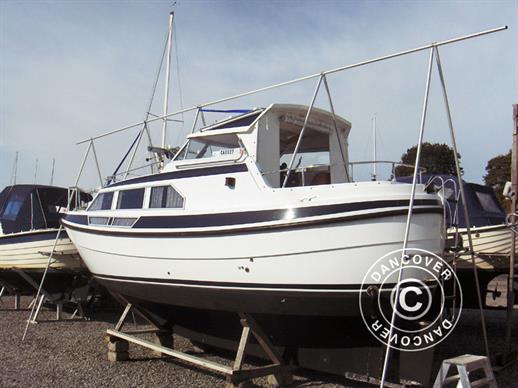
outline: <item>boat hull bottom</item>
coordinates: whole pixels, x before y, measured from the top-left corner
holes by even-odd
[[[47,293],[55,296],[63,295],[70,292],[75,289],[85,287],[89,281],[89,275],[87,270],[75,271],[49,268],[45,277],[43,288]],[[0,286],[5,286],[9,291],[25,295],[29,295],[36,294],[37,288],[25,279],[15,269],[0,269]],[[35,284],[39,286],[45,269],[23,269],[24,274],[31,278]]]
[[[506,309],[507,303],[505,295],[507,291],[507,281],[508,269],[495,268],[493,269],[479,269],[477,270],[483,306],[486,309]],[[461,268],[456,272],[462,287],[463,303],[464,308],[479,309],[476,284],[472,268]],[[518,304],[518,292],[515,296],[515,304]],[[497,303],[500,299],[504,299],[500,305]]]
[[[146,281],[144,282],[95,276],[96,280],[112,292],[123,296],[127,299],[138,301],[139,304],[150,303],[167,306],[191,307],[196,309],[265,314],[286,315],[323,316],[339,316],[358,317],[360,313],[359,304],[359,293],[360,285],[352,287],[346,292],[331,290],[322,291],[306,290],[278,290],[250,289],[222,287],[202,287],[184,286]],[[165,321],[174,321],[174,317],[170,316]]]

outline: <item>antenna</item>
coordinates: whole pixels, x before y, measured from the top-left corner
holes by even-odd
[[[376,114],[374,114],[372,121],[373,141],[373,167],[372,180],[375,181],[377,180],[377,162],[376,164],[377,158],[377,154],[376,133]]]
[[[53,183],[54,176],[55,164],[55,158],[53,158],[51,173],[50,184],[52,187]]]
[[[172,39],[174,16],[174,10],[169,15],[169,24],[167,44],[167,54],[166,71],[165,88],[164,101],[163,112],[163,116],[167,116],[168,111],[170,80],[171,52],[172,54]],[[164,117],[163,121],[162,136],[162,148],[166,148],[166,142],[167,126],[168,118]]]
[[[36,158],[35,163],[34,181],[34,184],[36,184],[37,177],[38,167],[38,158]]]
[[[11,185],[16,185],[17,176],[17,172],[18,160],[19,152],[17,151],[15,155],[15,160],[12,171],[11,180]]]

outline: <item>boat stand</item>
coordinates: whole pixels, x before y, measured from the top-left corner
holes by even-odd
[[[81,304],[77,302],[77,307],[73,313],[70,317],[64,317],[63,312],[63,301],[50,294],[46,290],[42,288],[38,300],[34,299],[29,307],[30,309],[33,303],[36,303],[36,310],[34,314],[29,321],[29,322],[33,324],[66,320],[84,319],[85,317]],[[38,320],[38,316],[45,301],[54,304],[56,307],[56,316],[55,320]],[[38,290],[39,286],[30,276],[26,274],[23,270],[17,269],[16,272],[28,283],[36,290]]]
[[[33,316],[29,321],[32,325],[33,324],[62,321],[79,320],[86,320],[86,316],[80,303],[77,303],[77,306],[73,313],[69,316],[64,316],[63,309],[63,301],[49,300],[45,294],[43,294],[39,297],[37,305],[36,310]],[[38,316],[45,301],[52,303],[56,306],[56,314],[55,319],[47,320],[38,320]]]
[[[2,297],[5,297],[5,295],[7,291],[10,295],[14,296],[14,304],[13,308],[0,308],[0,311],[18,311],[22,310],[21,305],[21,297],[20,293],[16,292],[15,290],[11,290],[8,286],[4,285],[0,285],[1,286],[0,293],[0,305],[4,304]]]
[[[253,378],[268,376],[269,384],[280,386],[290,385],[292,381],[292,375],[289,367],[283,362],[282,357],[278,354],[270,341],[252,316],[246,313],[238,313],[242,327],[241,337],[234,362],[232,367],[201,358],[196,356],[172,349],[173,343],[173,331],[160,329],[146,318],[155,328],[151,329],[122,331],[124,324],[129,312],[133,308],[139,315],[144,316],[129,302],[126,307],[114,329],[108,329],[106,338],[108,342],[108,359],[113,362],[129,360],[128,347],[129,342],[139,345],[152,350],[157,354],[169,356],[195,365],[200,368],[226,376],[227,387],[236,387]],[[243,364],[247,346],[249,341],[251,333],[272,363],[264,366],[253,367],[244,369]],[[137,334],[153,333],[156,337],[155,343],[136,337]]]

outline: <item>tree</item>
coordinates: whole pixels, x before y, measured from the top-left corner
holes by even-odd
[[[445,144],[424,142],[422,146],[420,162],[420,167],[425,168],[426,170],[426,174],[437,174],[456,175],[454,152],[452,148]],[[414,166],[417,152],[417,146],[413,146],[406,151],[401,157],[401,163],[402,163]],[[413,168],[402,166],[398,166],[396,169],[396,176],[405,176],[412,175],[414,170]],[[461,158],[460,153],[457,158]]]
[[[486,185],[492,187],[502,207],[507,210],[510,209],[510,201],[505,199],[502,193],[506,182],[511,180],[511,149],[509,152],[503,155],[499,155],[489,160],[485,168],[487,173],[484,177],[484,181]]]

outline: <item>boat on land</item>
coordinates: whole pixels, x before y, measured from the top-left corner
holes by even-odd
[[[402,246],[412,186],[393,181],[353,182],[348,179],[347,138],[352,125],[346,119],[334,117],[330,112],[314,108],[307,123],[303,141],[298,151],[298,166],[291,171],[279,167],[293,155],[294,143],[300,134],[309,107],[296,105],[274,104],[266,108],[254,110],[216,123],[190,135],[175,157],[165,165],[160,173],[119,181],[102,188],[86,210],[68,212],[61,221],[93,276],[113,293],[130,302],[161,328],[171,327],[184,319],[186,327],[199,312],[242,312],[280,317],[359,317],[359,294],[362,280],[371,265],[381,256]],[[441,254],[444,246],[443,210],[439,195],[425,191],[424,186],[418,184],[408,245]]]
[[[61,187],[30,184],[17,184],[5,188],[0,194],[0,287],[4,287],[11,292],[21,294],[35,294],[38,288],[52,252],[52,258],[46,276],[44,288],[48,294],[62,294],[88,280],[88,271],[81,259],[76,249],[64,230],[60,232],[57,240],[60,219],[70,202],[74,207],[76,200],[85,204],[92,199],[89,194],[82,193],[78,196],[71,196],[69,202],[69,190]]]
[[[469,248],[467,224],[464,214],[459,184],[463,185],[469,216],[469,223],[475,259],[484,307],[494,307],[492,301],[499,297],[506,289],[506,279],[494,281],[498,278],[509,273],[512,238],[512,231],[506,220],[506,215],[495,194],[491,187],[465,181],[453,175],[425,175],[421,178],[430,186],[433,185],[443,198],[445,206],[445,219],[448,230],[448,239],[450,247],[456,252],[454,265],[463,290],[463,302],[465,307],[472,308],[478,308],[477,292],[473,272],[473,264]],[[399,181],[410,182],[412,177],[398,177]]]
[[[387,303],[396,280],[371,284],[373,293],[362,291],[362,282],[370,267],[389,252],[404,248],[417,248],[442,256],[446,238],[442,198],[422,184],[406,184],[395,180],[356,182],[351,178],[348,150],[348,136],[352,126],[348,120],[336,115],[326,79],[329,74],[426,49],[430,49],[429,81],[432,63],[439,46],[500,30],[490,30],[323,72],[169,113],[168,103],[173,14],[169,26],[164,115],[150,118],[149,108],[143,122],[123,127],[78,143],[89,143],[82,167],[96,139],[139,126],[143,127],[116,170],[86,210],[68,212],[61,222],[94,277],[120,300],[128,302],[126,311],[135,308],[159,329],[173,330],[201,343],[235,350],[242,331],[237,312],[252,315],[274,345],[283,349],[285,361],[306,367],[343,374],[348,370],[361,371],[369,376],[387,370],[383,363],[386,348],[370,334],[361,317],[359,298],[365,296],[373,306],[377,299]],[[204,114],[226,111],[207,107],[312,78],[319,79],[310,106],[275,103],[263,108],[252,109],[207,126]],[[127,179],[140,141],[149,124],[159,120],[163,121],[162,148],[148,144],[159,172]],[[165,143],[167,123],[173,116],[196,110],[192,133],[171,159]],[[401,354],[401,375],[416,376],[427,382],[432,351],[428,349],[421,352]],[[321,85],[325,86],[329,100],[330,112],[314,106]],[[122,181],[114,181],[120,167],[135,145]],[[405,268],[405,275],[426,283],[423,272]],[[420,137],[424,128],[429,82],[423,109]],[[200,116],[204,127],[195,131]]]

